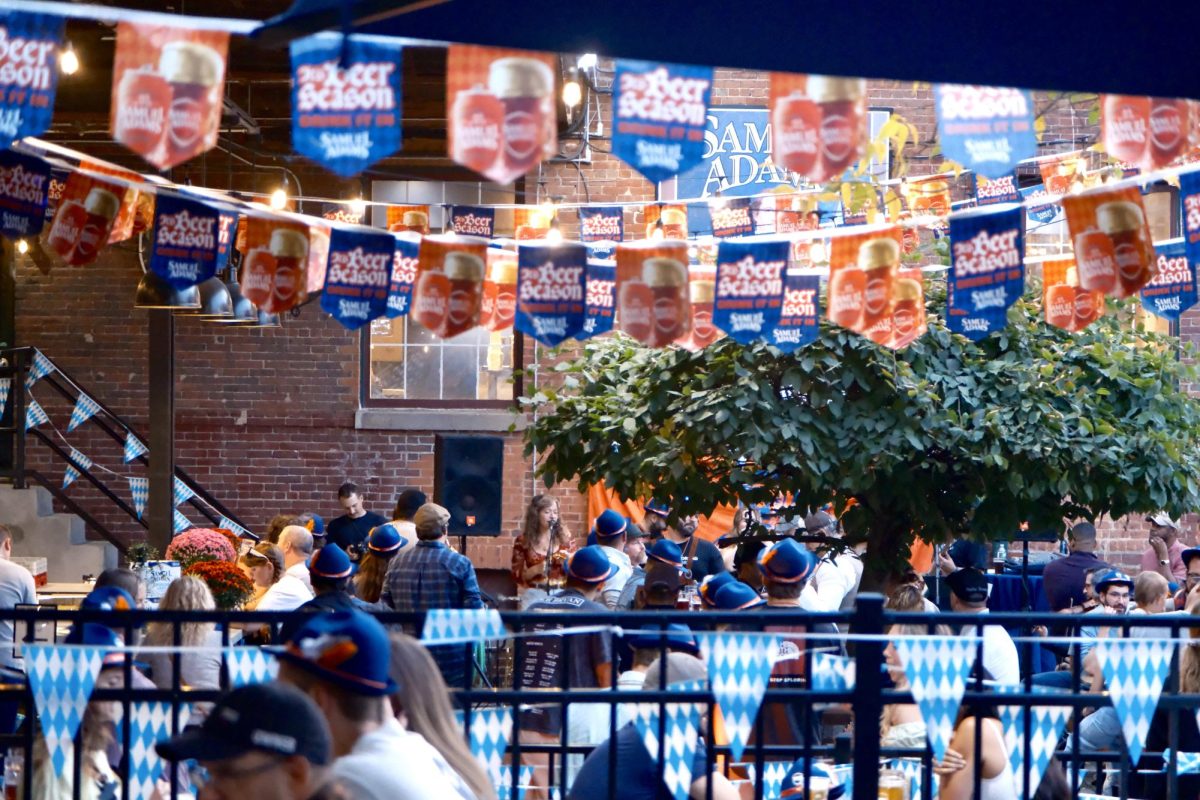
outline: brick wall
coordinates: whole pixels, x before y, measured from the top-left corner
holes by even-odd
[[[435,431],[390,432],[354,429],[360,367],[359,340],[310,304],[278,330],[231,329],[177,317],[177,462],[252,527],[259,530],[275,513],[314,510],[328,518],[338,513],[335,490],[343,480],[354,480],[365,488],[369,508],[386,514],[397,490],[411,485],[433,494]],[[17,260],[17,343],[40,347],[103,402],[145,432],[148,414],[146,384],[148,327],[145,313],[131,308],[140,268],[136,251],[128,244],[108,249],[96,264],[85,269],[57,269],[49,278],[38,273],[27,259]],[[585,171],[587,187],[571,164],[546,165],[537,181],[541,197],[557,196],[565,202],[653,200],[653,187],[624,163],[597,149]],[[917,127],[920,141],[908,154],[913,174],[938,170],[932,88],[907,82],[871,81],[870,105],[891,108]],[[522,456],[520,435],[505,434],[504,539],[472,543],[469,551],[481,567],[506,566],[511,536],[519,529],[525,505],[535,490],[531,464]],[[1037,96],[1038,107],[1056,103],[1047,117],[1044,151],[1059,151],[1091,143],[1098,131],[1087,123],[1087,103]],[[766,105],[769,85],[766,75],[718,69],[713,102],[725,105]],[[75,446],[115,473],[111,484],[125,496],[124,476],[145,474],[141,467],[121,465],[120,448],[89,425],[67,437]],[[1145,544],[1144,521],[1105,524],[1102,550],[1122,563],[1133,561]],[[82,480],[69,490],[83,505],[124,537],[139,538],[143,533]],[[585,502],[574,486],[556,487],[567,525],[579,535],[587,530]],[[34,393],[64,432],[71,406],[39,386]],[[640,209],[626,211],[627,237],[639,237],[644,223]],[[559,221],[566,237],[577,235],[576,214],[564,210]],[[59,475],[61,464],[51,466],[42,447],[30,453],[37,466]],[[1194,338],[1200,329],[1195,317],[1183,321],[1184,338]],[[533,347],[528,344],[526,364],[532,363]],[[605,130],[611,130],[604,102]]]

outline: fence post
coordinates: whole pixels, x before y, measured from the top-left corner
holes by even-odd
[[[883,709],[881,679],[884,644],[881,639],[855,641],[855,659],[856,685],[853,704],[854,720],[853,736],[854,744],[853,777],[855,797],[877,797],[880,762],[880,743],[878,723]],[[861,635],[882,635],[884,597],[878,593],[858,594],[850,632]]]

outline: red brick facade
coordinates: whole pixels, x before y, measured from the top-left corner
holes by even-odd
[[[229,329],[177,317],[177,463],[256,530],[277,513],[311,509],[328,517],[338,513],[335,488],[346,479],[364,486],[369,508],[386,514],[398,489],[411,485],[433,494],[435,431],[356,430],[354,417],[359,404],[360,339],[323,314],[314,303],[276,330]],[[17,342],[39,347],[106,404],[144,431],[147,418],[147,317],[131,307],[141,266],[132,242],[105,251],[98,263],[85,269],[59,269],[46,278],[26,258],[17,259]],[[519,530],[526,503],[534,492],[534,478],[518,434],[505,435],[504,539],[473,543],[469,552],[481,567],[507,566],[511,535]],[[872,106],[890,108],[918,127],[919,143],[908,156],[915,174],[936,170],[934,109],[930,87],[879,80],[870,84]],[[653,187],[623,162],[596,151],[585,171],[591,201],[653,199]],[[714,96],[716,104],[766,105],[768,85],[766,75],[719,69]],[[1070,149],[1066,142],[1087,143],[1097,130],[1087,124],[1087,108],[1073,110],[1064,102],[1050,114],[1044,138],[1057,150]],[[123,475],[145,473],[121,465],[120,448],[88,426],[66,437],[99,464]],[[543,170],[541,192],[571,202],[585,199],[578,172],[572,165],[552,165]],[[125,537],[141,538],[140,530],[102,500],[93,488],[80,481],[69,492]],[[1144,547],[1144,523],[1110,528],[1102,548],[1121,563]],[[556,487],[567,525],[580,536],[587,530],[586,504],[574,486]],[[64,431],[70,407],[42,387],[34,390],[59,429]],[[626,211],[627,236],[637,236],[644,224],[640,211]],[[576,234],[575,215],[565,211],[560,219],[565,236]],[[1195,337],[1199,323],[1191,317],[1182,324],[1185,338]],[[34,462],[46,468],[44,448],[32,447]]]

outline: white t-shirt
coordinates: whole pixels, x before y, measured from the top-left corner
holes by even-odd
[[[0,610],[12,610],[17,605],[37,605],[35,581],[31,573],[23,567],[7,559],[0,559]],[[14,642],[14,628],[12,620],[0,621],[0,665],[18,669],[23,669],[23,661]]]
[[[313,599],[314,595],[309,584],[309,573],[307,567],[302,563],[289,568],[279,580],[266,591],[256,608],[257,611],[277,610],[282,611],[290,611]]]
[[[629,557],[621,550],[605,546],[604,551],[611,564],[617,567],[617,572],[605,583],[599,600],[610,610],[616,609],[623,589],[633,573],[633,568]]]
[[[391,719],[378,729],[360,738],[350,753],[334,762],[332,772],[337,781],[345,787],[349,796],[361,800],[475,800],[473,793],[437,750],[418,734],[408,731],[395,719]]]
[[[820,562],[802,591],[802,605],[805,609],[818,612],[831,612],[840,611],[844,598],[857,587],[856,574],[852,562],[858,560],[851,556],[840,556],[835,560],[824,559]]]
[[[982,629],[983,649],[982,659],[984,668],[998,684],[1020,684],[1020,664],[1017,649],[1007,630],[998,625],[984,625]],[[961,632],[963,637],[977,636],[976,626],[964,626]],[[988,613],[986,608],[979,613]]]

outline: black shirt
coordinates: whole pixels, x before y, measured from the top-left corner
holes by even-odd
[[[327,527],[327,543],[336,544],[344,550],[348,551],[351,546],[360,545],[367,539],[372,529],[389,521],[383,516],[373,512],[367,512],[364,516],[354,519],[345,514],[330,521]]]
[[[618,795],[624,800],[673,800],[665,784],[656,758],[651,758],[632,722],[617,731],[615,738],[605,741],[588,755],[567,795],[568,800],[603,800]],[[702,742],[697,745],[692,761],[692,781],[701,780],[708,773],[706,748]],[[609,785],[609,760],[614,748],[619,788],[614,793]]]
[[[691,571],[693,580],[698,584],[707,576],[727,571],[722,555],[714,544],[706,540],[694,536],[682,543],[678,543],[682,552],[685,564]]]

